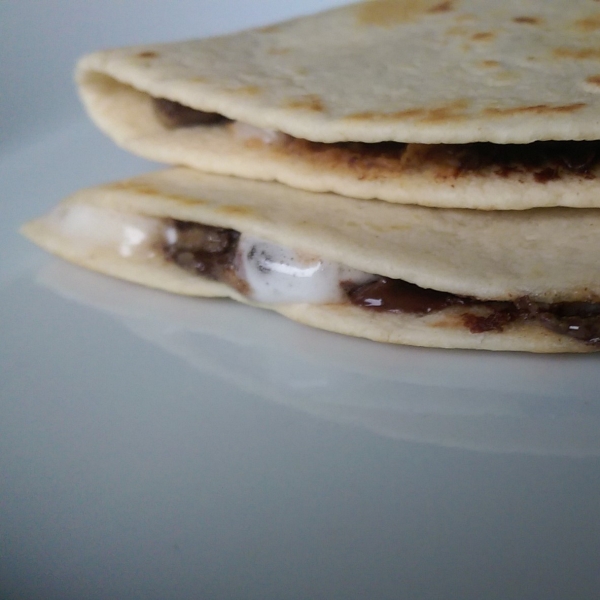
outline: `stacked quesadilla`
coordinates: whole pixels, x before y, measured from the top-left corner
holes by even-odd
[[[600,5],[593,0],[547,0],[526,5],[512,0],[372,0],[274,26],[211,39],[111,50],[83,57],[76,74],[82,98],[94,122],[122,147],[152,160],[185,166],[77,193],[47,217],[27,225],[24,233],[43,247],[85,267],[181,294],[224,296],[270,308],[310,325],[381,341],[429,346],[558,352],[600,349],[600,186]]]

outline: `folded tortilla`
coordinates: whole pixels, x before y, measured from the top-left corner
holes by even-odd
[[[75,73],[84,104],[97,125],[124,148],[155,161],[248,178],[277,181],[310,191],[331,191],[348,196],[430,206],[503,210],[551,206],[600,207],[597,179],[600,174],[600,56],[600,5],[590,0],[548,0],[528,4],[515,0],[373,0],[263,28],[215,38],[102,51],[82,58]]]
[[[600,349],[600,210],[558,208],[523,211],[479,211],[396,205],[308,192],[277,184],[210,175],[179,167],[81,191],[60,204],[50,215],[24,225],[23,233],[45,249],[82,266],[123,279],[175,293],[196,296],[228,297],[274,310],[297,321],[323,329],[384,342],[448,348],[472,348],[542,352],[586,352]]]

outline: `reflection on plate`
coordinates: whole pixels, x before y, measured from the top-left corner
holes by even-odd
[[[600,455],[600,404],[597,393],[600,376],[589,377],[599,359],[594,355],[537,356],[526,354],[436,350],[385,345],[316,330],[292,322],[272,313],[226,301],[178,297],[105,277],[56,260],[38,274],[38,282],[62,296],[110,313],[138,336],[181,358],[197,370],[227,379],[243,390],[328,420],[364,427],[378,434],[394,438],[481,451],[578,456]]]

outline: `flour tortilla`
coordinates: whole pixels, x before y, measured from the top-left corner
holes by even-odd
[[[234,120],[314,142],[402,142],[427,145],[484,142],[523,144],[540,140],[600,140],[600,5],[590,0],[549,0],[528,4],[515,0],[374,0],[268,27],[216,38],[112,50],[85,56],[79,63],[76,76],[84,103],[97,125],[124,148],[155,161],[185,165],[205,171],[278,182],[313,191],[334,191],[342,195],[432,206],[489,209],[520,209],[545,206],[599,207],[596,166],[591,175],[567,174],[541,184],[530,171],[500,175],[492,169],[451,177],[446,163],[397,160],[356,160],[349,152],[340,149],[314,153],[314,148],[280,146],[237,137],[230,126],[202,126],[172,130],[164,127],[152,111],[151,97],[167,98],[202,111],[215,112]]]
[[[242,232],[371,273],[402,279],[426,288],[485,299],[508,300],[528,296],[539,301],[598,301],[600,297],[600,211],[589,209],[539,209],[523,212],[489,212],[404,206],[306,192],[278,184],[215,176],[181,168],[163,171],[78,192],[64,204],[83,203],[140,215],[171,218],[236,229]],[[591,352],[594,347],[550,332],[531,322],[510,324],[503,332],[470,333],[459,318],[464,309],[455,307],[425,316],[381,313],[350,305],[289,305],[264,305],[300,322],[333,331],[388,342],[440,347],[549,352]],[[24,233],[42,247],[79,265],[127,280],[181,294],[201,296],[223,296],[246,302],[245,298],[223,284],[192,275],[161,257],[123,258],[115,249],[88,247],[65,235],[52,215],[25,225]]]

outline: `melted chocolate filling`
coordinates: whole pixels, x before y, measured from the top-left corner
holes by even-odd
[[[483,142],[460,144],[408,144],[397,142],[364,143],[360,142],[341,142],[329,144],[298,139],[286,136],[286,144],[301,144],[316,154],[334,147],[348,153],[348,162],[381,158],[399,161],[408,149],[413,150],[417,164],[431,164],[447,167],[453,177],[457,178],[466,173],[492,172],[501,177],[531,173],[535,181],[542,184],[558,179],[565,175],[572,174],[591,179],[595,178],[595,170],[600,164],[600,141],[540,141],[527,144],[498,144]],[[232,121],[217,113],[199,111],[176,102],[162,98],[153,98],[155,112],[162,124],[170,129],[202,125],[207,126],[227,124]]]
[[[171,223],[177,232],[177,240],[173,243],[165,243],[164,248],[164,253],[167,259],[182,268],[197,275],[201,275],[213,280],[231,282],[234,272],[233,267],[240,233],[234,230],[175,220]]]
[[[515,321],[534,321],[553,332],[575,338],[592,345],[600,345],[600,303],[577,302],[547,303],[536,302],[528,297],[522,297],[513,302],[507,301],[483,301],[472,297],[462,296],[426,289],[404,281],[381,277],[374,281],[351,288],[344,288],[351,303],[364,308],[384,312],[401,312],[423,315],[435,312],[451,306],[464,306],[465,310],[461,315],[462,324],[472,333],[481,333],[489,331],[502,332],[506,326]]]
[[[600,303],[582,302],[544,303],[534,301],[528,297],[522,297],[513,302],[505,301],[484,301],[474,298],[423,288],[405,281],[381,276],[369,282],[358,285],[342,282],[342,287],[350,303],[368,310],[419,315],[431,314],[453,306],[465,307],[460,317],[464,326],[472,333],[481,333],[489,331],[502,332],[506,326],[515,321],[533,321],[556,333],[570,337],[595,346],[600,346]],[[189,272],[231,285],[242,293],[248,293],[247,284],[236,276],[234,266],[240,233],[235,230],[204,225],[197,223],[173,220],[171,224],[177,231],[176,241],[165,243],[163,250],[166,258]]]
[[[383,312],[405,312],[422,315],[438,311],[456,304],[465,304],[465,299],[458,296],[430,289],[425,289],[405,281],[383,277],[379,277],[375,280],[356,287],[343,286],[350,301],[355,305]]]

